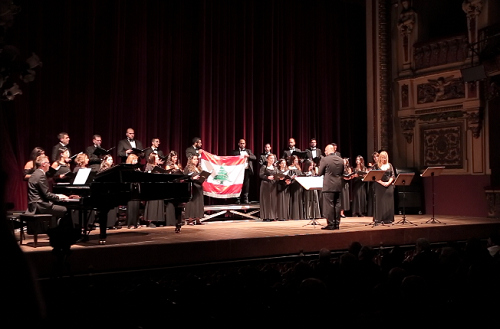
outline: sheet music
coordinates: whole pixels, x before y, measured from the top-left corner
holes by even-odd
[[[73,185],[83,185],[86,183],[91,171],[91,168],[80,168],[77,173],[75,178],[73,182]]]

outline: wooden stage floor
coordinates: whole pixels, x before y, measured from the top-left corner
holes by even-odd
[[[168,227],[108,230],[107,245],[98,245],[98,230],[90,232],[90,241],[73,245],[68,259],[68,263],[72,274],[80,274],[153,268],[188,265],[267,257],[275,257],[301,253],[313,253],[325,248],[335,251],[346,250],[351,242],[356,241],[372,247],[402,245],[412,245],[419,237],[425,237],[432,242],[463,241],[473,237],[486,239],[493,230],[500,230],[500,220],[491,218],[451,217],[435,217],[440,223],[426,223],[431,217],[427,215],[408,215],[406,220],[415,223],[371,226],[372,217],[350,217],[342,219],[340,230],[331,231],[321,230],[321,225],[308,225],[308,220],[296,220],[280,222],[266,222],[251,220],[216,221],[194,226],[183,226],[180,234],[176,234],[173,227]],[[28,235],[21,248],[33,266],[39,278],[48,277],[53,274],[55,259],[47,235],[39,235],[37,248],[33,248],[33,237]],[[395,223],[399,222],[402,216],[395,216]],[[323,225],[325,220],[321,219],[317,221]]]

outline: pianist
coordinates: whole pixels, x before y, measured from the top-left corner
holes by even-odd
[[[57,201],[69,199],[68,196],[61,194],[54,194],[49,191],[47,180],[45,173],[49,170],[50,164],[48,157],[44,155],[39,155],[35,161],[36,170],[31,175],[28,181],[28,212],[34,214],[38,213],[43,214],[51,214],[59,221],[60,218],[64,217],[67,212],[66,207],[53,204],[53,201]]]
[[[66,207],[54,204],[53,202],[62,201],[77,198],[77,196],[73,196],[69,197],[63,194],[55,194],[50,192],[48,188],[47,179],[45,175],[49,168],[50,164],[48,157],[44,155],[40,155],[35,161],[36,169],[28,180],[28,209],[27,213],[38,214],[51,214],[53,215],[48,232],[50,244],[53,248],[56,255],[65,255],[69,250],[72,244],[76,243],[81,236],[81,228],[73,222]]]

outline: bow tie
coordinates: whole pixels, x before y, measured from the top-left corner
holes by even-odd
[[[132,139],[128,139],[129,142],[134,142],[134,140]]]
[[[240,152],[245,151],[247,150],[245,149],[240,149]]]
[[[316,148],[311,148],[311,150],[316,150]]]

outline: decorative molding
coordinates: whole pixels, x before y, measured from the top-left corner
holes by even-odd
[[[402,35],[406,36],[412,33],[416,20],[416,12],[412,6],[409,0],[401,0],[401,5],[402,9],[399,15],[398,23],[397,25],[399,30]]]
[[[419,115],[432,113],[443,112],[459,110],[462,110],[464,106],[460,105],[452,105],[454,106],[439,107],[416,110],[415,113]]]
[[[446,39],[442,39],[435,41],[415,44],[414,47],[413,53],[415,69],[417,70],[435,66],[459,62],[463,61],[467,58],[468,50],[468,40],[466,35]]]
[[[411,144],[413,140],[414,132],[415,125],[416,121],[414,118],[404,118],[400,120],[400,124],[403,131],[403,134],[408,144]]]
[[[409,85],[407,84],[403,84],[401,87],[401,107],[409,107]]]
[[[453,75],[446,77],[440,77],[436,79],[428,79],[428,83],[421,84],[417,85],[417,103],[420,104],[436,102],[448,100],[452,99],[456,99],[465,98],[465,86],[462,78],[457,78],[453,79]]]
[[[482,127],[482,119],[480,111],[480,109],[479,108],[474,110],[465,112],[464,115],[466,117],[467,121],[467,125],[468,129],[472,132],[474,138],[479,138]]]
[[[475,44],[477,40],[478,32],[477,25],[477,18],[481,13],[483,5],[483,0],[464,0],[462,4],[462,10],[466,13],[468,28],[468,38],[470,44]],[[474,48],[478,49],[478,45],[475,45]]]
[[[467,18],[471,18],[479,16],[481,13],[483,5],[483,0],[464,0],[462,4],[462,8],[465,13],[466,13]]]
[[[384,0],[378,0],[378,55],[379,65],[378,69],[379,75],[379,82],[380,122],[380,130],[379,134],[380,138],[380,148],[390,151],[392,144],[392,109],[390,101],[391,97],[390,86],[391,77],[390,73],[391,61],[391,51],[390,43],[391,41],[390,26],[391,28],[389,11],[390,9],[388,1]]]
[[[425,122],[432,121],[447,121],[451,119],[463,118],[465,112],[461,111],[452,111],[448,112],[439,112],[428,114],[418,116],[419,121],[427,121]]]
[[[498,218],[500,214],[500,189],[496,189],[488,188],[489,189],[485,189],[486,198],[488,205],[488,217],[493,218]]]
[[[464,151],[463,124],[459,123],[453,123],[451,124],[442,125],[422,126],[421,129],[422,142],[421,146],[422,158],[422,163],[424,167],[440,166],[444,166],[448,169],[464,169]]]

